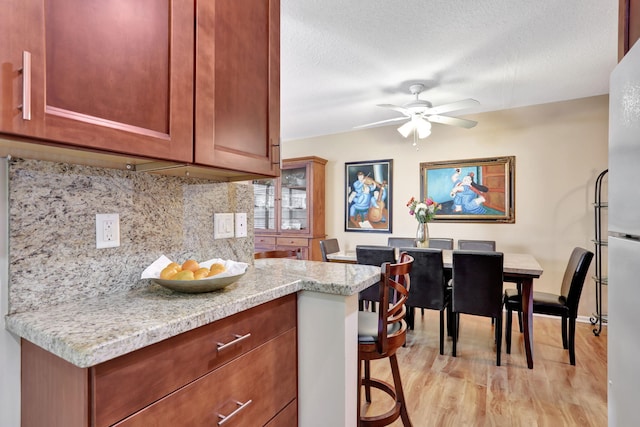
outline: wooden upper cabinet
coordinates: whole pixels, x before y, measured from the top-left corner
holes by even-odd
[[[195,91],[195,163],[270,176],[277,176],[279,169],[280,80],[279,69],[280,59],[279,0],[217,0],[196,2],[196,56]]]
[[[11,88],[2,94],[0,132],[25,136],[109,152],[180,161],[193,161],[193,131],[194,9],[192,0],[87,1],[83,0],[3,0],[3,23],[2,37],[9,42],[0,49],[3,65],[3,88]],[[31,118],[23,117],[21,104],[30,105]]]
[[[619,0],[619,14],[618,37],[618,60],[621,60],[640,37],[640,0]]]

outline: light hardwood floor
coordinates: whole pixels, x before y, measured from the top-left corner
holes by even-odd
[[[495,366],[495,346],[490,318],[462,315],[457,357],[451,357],[451,339],[445,340],[445,355],[439,355],[437,311],[425,310],[424,317],[416,310],[415,330],[408,332],[407,345],[398,351],[399,364],[410,417],[414,427],[443,426],[607,426],[607,331],[606,326],[598,338],[592,332],[593,326],[588,323],[578,323],[576,333],[576,366],[570,366],[568,352],[562,348],[559,319],[534,316],[534,370],[527,369],[522,335],[518,329],[517,319],[514,314],[511,355],[507,355],[503,337],[502,366]],[[391,401],[382,394],[374,390],[370,407],[363,401],[363,409],[373,414],[383,412],[390,407]],[[372,376],[391,381],[388,359],[372,362]],[[391,426],[402,426],[402,421],[398,420]]]

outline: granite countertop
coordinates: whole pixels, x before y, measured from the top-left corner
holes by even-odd
[[[348,296],[355,294],[376,282],[380,273],[379,267],[362,265],[281,259],[256,260],[239,281],[221,290],[209,293],[191,294],[177,293],[152,283],[140,289],[100,296],[42,308],[34,311],[18,313],[6,316],[6,329],[81,368],[93,366],[160,341],[286,295],[300,291],[310,291]]]

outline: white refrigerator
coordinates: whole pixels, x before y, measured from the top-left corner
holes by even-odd
[[[609,427],[638,425],[638,406],[640,402],[640,207],[640,81],[640,42],[633,47],[612,72],[610,82],[609,137],[609,159],[608,258],[608,411]]]

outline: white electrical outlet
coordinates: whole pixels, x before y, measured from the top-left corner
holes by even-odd
[[[235,237],[247,237],[247,214],[245,213],[235,213]]]
[[[120,247],[119,221],[119,214],[96,214],[96,248],[105,248]]]
[[[214,239],[229,238],[234,237],[234,217],[233,213],[215,213],[214,216]]]

